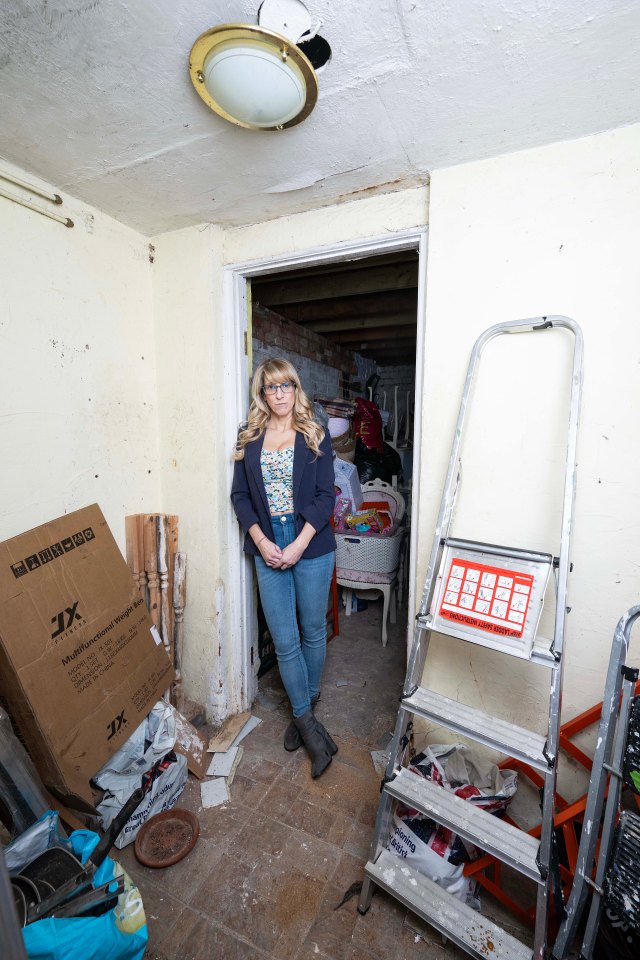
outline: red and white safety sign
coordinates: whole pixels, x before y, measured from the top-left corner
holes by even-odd
[[[454,557],[451,561],[439,613],[441,617],[500,636],[522,637],[534,580],[533,575],[503,568],[494,567]]]

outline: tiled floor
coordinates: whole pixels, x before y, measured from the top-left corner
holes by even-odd
[[[367,916],[358,915],[356,896],[336,910],[349,886],[362,878],[379,797],[379,779],[373,768],[370,751],[379,747],[393,728],[404,674],[406,620],[391,628],[388,647],[380,643],[380,601],[364,612],[341,620],[342,635],[331,642],[318,714],[339,745],[339,752],[323,777],[312,781],[304,749],[288,755],[282,747],[282,734],[289,720],[287,703],[276,669],[263,678],[253,711],[264,722],[244,740],[244,754],[231,788],[231,802],[210,810],[201,809],[199,783],[191,777],[178,803],[199,815],[201,836],[191,854],[177,865],[160,871],[141,867],[129,846],[117,856],[140,885],[148,920],[149,944],[144,960],[415,960],[456,960],[465,955],[452,945],[443,946],[438,934],[381,891],[377,891]]]

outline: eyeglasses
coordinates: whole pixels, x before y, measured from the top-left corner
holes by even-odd
[[[268,384],[264,385],[263,390],[264,394],[274,396],[279,389],[285,395],[290,393],[295,388],[296,384],[290,381],[286,381],[280,384]]]

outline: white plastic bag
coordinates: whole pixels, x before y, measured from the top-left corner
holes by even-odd
[[[480,909],[479,901],[475,895],[476,882],[463,876],[464,863],[477,857],[478,851],[471,843],[417,811],[399,804],[394,815],[394,830],[389,843],[389,849],[412,864],[420,872],[475,909]],[[462,743],[444,745],[434,744],[412,758],[408,766],[412,772],[439,785],[459,797],[494,814],[503,812],[517,791],[517,774],[510,770],[502,770],[472,752]]]
[[[441,843],[438,839],[442,831],[434,827],[427,827],[431,822],[425,818],[405,821],[396,814],[394,818],[394,829],[389,846],[390,850],[404,859],[419,872],[436,883],[449,893],[476,909],[480,909],[475,895],[476,881],[463,875],[464,863],[451,863],[443,854]],[[422,837],[415,833],[413,827],[423,833]],[[422,832],[426,826],[428,833]]]
[[[148,789],[146,797],[127,822],[115,843],[116,847],[121,848],[133,840],[139,828],[149,817],[172,807],[178,798],[187,780],[187,762],[184,756],[171,754],[176,740],[176,724],[174,707],[160,699],[128,739],[93,778],[94,782],[106,792],[97,807],[103,829],[107,830],[112,821],[131,795],[141,784]]]
[[[118,799],[121,808],[134,790],[139,786],[142,775],[153,767],[154,763],[173,749],[176,739],[175,713],[172,706],[161,699],[155,705],[147,716],[129,738],[103,766],[93,778],[94,783]]]
[[[411,759],[409,769],[434,782],[460,797],[492,813],[504,811],[517,791],[517,773],[511,770],[498,768],[496,764],[486,760],[461,743],[447,745],[435,744],[426,747],[424,751]]]
[[[115,842],[115,846],[120,849],[133,841],[143,823],[152,816],[170,809],[175,804],[185,785],[188,777],[187,760],[185,755],[171,753],[163,760],[155,765],[149,775],[142,777],[142,785],[148,789],[146,795],[125,825]],[[100,815],[103,829],[107,829],[124,804],[115,793],[107,791],[97,808]],[[140,775],[134,789],[140,785]]]

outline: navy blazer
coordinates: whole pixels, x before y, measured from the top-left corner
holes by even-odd
[[[330,437],[327,432],[320,444],[321,455],[317,456],[307,447],[303,434],[296,431],[294,449],[293,474],[293,500],[297,535],[307,521],[315,528],[316,532],[302,556],[303,560],[331,553],[337,548],[330,521],[335,507],[335,486],[332,449]],[[258,523],[264,535],[272,541],[274,537],[268,501],[262,475],[260,460],[265,434],[244,446],[244,459],[235,461],[231,497],[236,516],[246,532],[253,524]],[[259,550],[247,532],[244,544],[244,552],[258,556]]]

